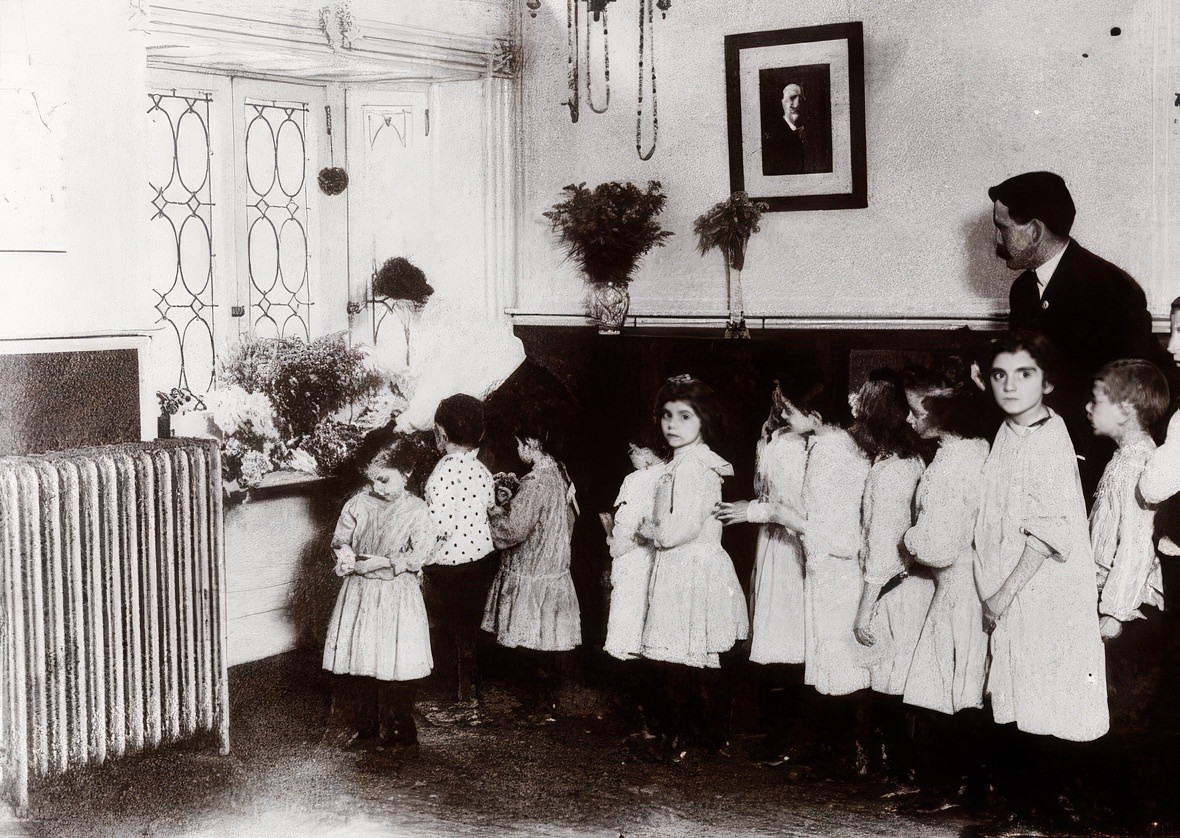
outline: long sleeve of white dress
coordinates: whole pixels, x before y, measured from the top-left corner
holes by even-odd
[[[1121,447],[1108,464],[1100,482],[1089,521],[1100,590],[1099,613],[1125,621],[1144,617],[1138,608],[1143,604],[1163,608],[1162,574],[1153,541],[1155,506],[1145,502],[1137,488],[1142,474],[1155,449],[1151,439],[1146,439]]]
[[[1146,502],[1152,504],[1159,504],[1180,492],[1180,412],[1176,412],[1168,423],[1166,440],[1154,453],[1143,472],[1139,482],[1140,493]]]
[[[906,533],[904,540],[905,546],[920,564],[935,568],[949,567],[971,547],[980,496],[979,474],[988,452],[988,443],[981,439],[960,439],[943,444],[934,460],[923,474],[916,496],[916,522]]]
[[[721,477],[730,475],[734,472],[729,464],[702,444],[676,458],[667,468],[656,487],[652,536],[654,545],[661,550],[674,548],[699,539],[706,524],[714,523],[712,511],[721,498]]]
[[[923,470],[922,462],[913,457],[904,459],[892,457],[872,467],[865,492],[863,517],[864,543],[862,554],[865,584],[883,585],[908,568],[908,558],[902,545],[903,538],[913,523],[913,504],[915,491]]]

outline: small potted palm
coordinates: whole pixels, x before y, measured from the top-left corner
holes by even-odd
[[[741,279],[749,237],[760,230],[759,223],[763,213],[770,209],[767,203],[751,201],[746,191],[737,191],[702,214],[694,221],[694,231],[698,237],[698,251],[702,256],[717,248],[724,257],[728,313],[725,337],[730,338],[749,338],[750,334],[745,324],[744,307]],[[735,288],[738,314],[735,318]],[[735,281],[732,271],[738,272]]]
[[[567,256],[578,265],[588,286],[587,312],[598,324],[600,334],[618,334],[626,315],[630,301],[628,288],[640,259],[654,247],[663,245],[672,232],[662,228],[658,220],[667,200],[658,181],[649,181],[645,190],[633,183],[603,182],[592,189],[581,183],[564,186],[565,198],[543,214],[550,222],[553,231],[565,247]]]

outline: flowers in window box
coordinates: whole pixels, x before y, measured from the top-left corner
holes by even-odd
[[[255,486],[272,470],[291,469],[326,475],[333,473],[352,456],[367,432],[390,421],[405,403],[391,388],[390,379],[374,368],[369,355],[361,348],[348,345],[344,332],[306,342],[298,338],[267,338],[247,337],[227,354],[218,368],[217,387],[205,397],[210,417],[223,445],[223,477],[247,488]]]

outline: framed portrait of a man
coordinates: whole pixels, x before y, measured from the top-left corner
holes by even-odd
[[[849,23],[725,36],[725,50],[731,191],[745,190],[753,200],[765,201],[773,211],[867,207],[867,191],[862,24]]]

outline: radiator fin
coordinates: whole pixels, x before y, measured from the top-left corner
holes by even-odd
[[[54,776],[81,765],[101,765],[105,760],[207,732],[216,734],[221,753],[229,752],[224,538],[220,454],[216,442],[207,440],[162,440],[0,459],[0,707],[0,785],[19,812],[27,811],[29,778]]]

